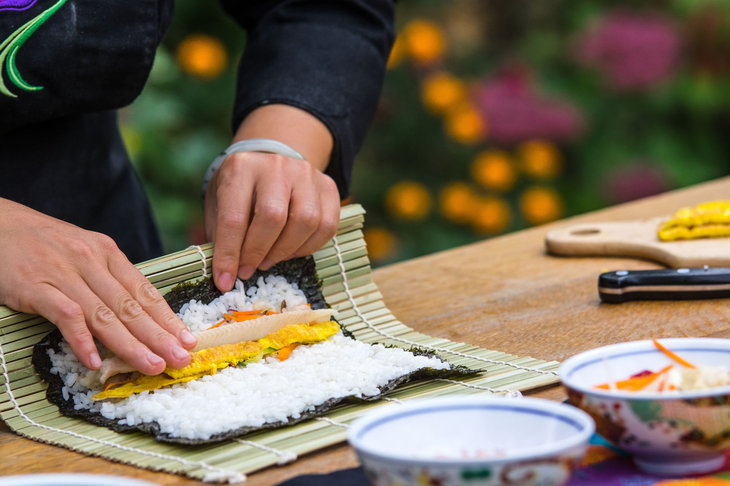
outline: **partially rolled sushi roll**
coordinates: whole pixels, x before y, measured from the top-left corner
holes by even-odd
[[[331,309],[326,309],[315,279],[307,272],[274,272],[257,274],[246,282],[239,281],[231,292],[221,295],[213,290],[212,282],[204,282],[196,286],[184,285],[166,296],[183,321],[200,338],[190,364],[183,369],[167,369],[158,377],[130,373],[110,356],[102,371],[87,370],[76,358],[58,331],[36,347],[33,363],[49,385],[48,396],[64,414],[82,417],[118,431],[141,430],[153,434],[158,440],[181,443],[199,443],[219,441],[261,429],[285,426],[322,414],[343,401],[377,399],[397,385],[425,374],[450,375],[456,371],[451,365],[435,356],[410,352],[403,349],[363,343],[344,334],[335,320]]]
[[[160,375],[150,376],[140,374],[117,357],[105,359],[99,372],[98,381],[105,389],[91,397],[93,401],[114,398],[125,398],[131,395],[197,379],[230,366],[240,366],[260,360],[273,353],[281,361],[289,357],[295,347],[326,340],[341,330],[337,322],[330,320],[334,311],[330,309],[293,311],[270,314],[266,311],[239,311],[230,309],[220,321],[207,330],[196,334],[199,342],[191,354],[191,362],[183,368],[166,368]],[[237,319],[245,317],[242,321]]]

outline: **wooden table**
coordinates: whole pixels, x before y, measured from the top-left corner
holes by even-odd
[[[680,207],[709,200],[730,198],[730,177],[615,207],[397,264],[374,271],[374,277],[388,306],[399,319],[421,332],[519,355],[528,355],[547,360],[561,360],[589,348],[623,341],[654,337],[707,336],[730,337],[730,307],[728,300],[639,302],[611,305],[601,304],[597,296],[596,279],[601,272],[620,269],[646,269],[660,267],[654,263],[624,258],[569,258],[546,255],[543,242],[546,232],[555,226],[580,222],[631,220],[667,215]],[[150,472],[85,456],[55,447],[39,444],[12,434],[4,425],[0,425],[0,474],[55,472],[81,472],[123,475],[168,485],[203,484],[172,475]],[[352,450],[344,444],[299,458],[294,464],[253,473],[247,482],[248,486],[268,486],[300,474],[327,472],[356,465],[357,461]],[[559,386],[532,394],[542,398],[563,399],[563,393]]]

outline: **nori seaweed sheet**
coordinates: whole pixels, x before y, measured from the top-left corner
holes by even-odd
[[[364,397],[350,396],[330,399],[309,410],[301,412],[299,418],[291,418],[287,421],[268,423],[258,427],[243,427],[211,436],[209,439],[190,439],[177,437],[161,432],[159,425],[155,422],[144,423],[133,426],[119,424],[117,419],[108,419],[91,410],[74,408],[73,396],[65,400],[62,393],[63,381],[61,377],[50,372],[51,362],[48,353],[49,349],[59,350],[59,343],[63,339],[60,331],[56,330],[49,334],[45,339],[35,346],[33,353],[33,364],[43,379],[48,383],[47,396],[50,401],[58,406],[61,413],[67,416],[81,418],[93,424],[103,426],[120,433],[139,431],[152,435],[157,441],[188,445],[198,445],[218,442],[242,436],[252,432],[292,425],[324,414],[342,404],[370,402],[380,399],[400,385],[417,380],[468,376],[480,373],[483,371],[455,365],[449,370],[439,370],[431,368],[423,368],[394,379],[379,387],[380,393],[373,396]],[[412,353],[428,356],[435,356],[433,353],[411,349]]]
[[[75,409],[72,395],[65,400],[62,393],[63,380],[59,375],[50,373],[52,364],[48,353],[49,349],[60,350],[60,343],[63,338],[61,332],[56,329],[34,347],[32,361],[35,368],[44,381],[48,382],[47,399],[59,407],[60,412],[67,416],[81,418],[93,424],[106,427],[120,433],[139,431],[151,434],[157,441],[190,445],[198,445],[218,442],[241,436],[256,431],[277,428],[298,423],[323,414],[342,404],[351,403],[359,403],[378,400],[401,384],[427,378],[442,378],[473,375],[483,372],[460,366],[453,367],[449,370],[438,370],[430,368],[420,369],[395,379],[380,387],[378,395],[367,397],[350,396],[330,399],[308,411],[303,411],[298,418],[290,418],[286,421],[265,424],[259,427],[243,427],[215,435],[207,439],[189,439],[172,436],[161,432],[159,424],[155,422],[144,423],[133,426],[119,424],[117,419],[107,419],[96,412],[84,409]],[[245,282],[247,286],[254,285],[259,276],[274,274],[283,275],[289,282],[296,283],[305,294],[312,308],[317,309],[328,307],[320,290],[314,267],[314,260],[309,257],[282,262],[266,272],[257,271],[252,277]],[[176,313],[183,304],[193,299],[209,302],[221,295],[210,278],[194,283],[182,283],[171,290],[165,298]],[[415,348],[407,350],[417,355],[434,356],[436,354]],[[349,337],[354,337],[342,327],[344,333]]]

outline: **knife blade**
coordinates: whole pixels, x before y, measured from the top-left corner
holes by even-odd
[[[705,267],[699,268],[664,269],[654,270],[622,270],[603,273],[598,277],[598,290],[601,301],[609,303],[618,303],[635,300],[671,300],[708,299],[730,297],[730,268],[720,268]]]

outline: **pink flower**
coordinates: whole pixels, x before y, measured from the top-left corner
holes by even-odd
[[[639,90],[654,87],[669,78],[674,72],[680,52],[680,38],[671,20],[658,14],[633,13],[626,11],[614,11],[601,19],[595,27],[580,38],[576,50],[576,57],[584,64],[594,68],[607,77],[608,84],[618,91]]]
[[[567,102],[549,98],[537,92],[533,86],[530,69],[521,66],[513,66],[504,70],[491,79],[478,86],[475,91],[475,103],[487,123],[488,137],[492,141],[509,144],[536,138],[558,141],[573,140],[581,133],[583,124],[581,115],[575,107]]]
[[[668,179],[664,171],[657,164],[647,161],[637,161],[626,166],[620,168],[611,173],[608,178],[605,189],[609,200],[612,204],[625,202],[661,193],[669,189],[669,184]]]

